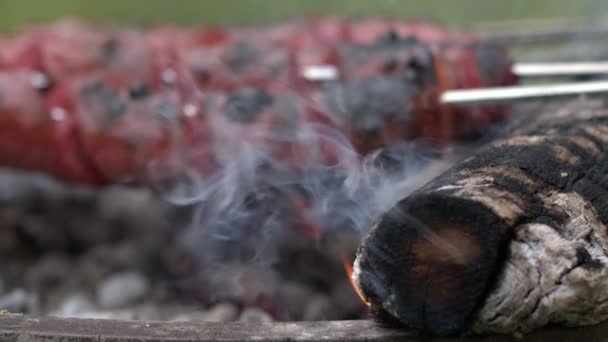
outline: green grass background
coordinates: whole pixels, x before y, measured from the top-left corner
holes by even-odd
[[[521,19],[544,18],[567,18],[587,21],[600,19],[608,13],[608,0],[417,0],[169,0],[0,0],[0,30],[14,30],[26,24],[45,22],[68,16],[75,16],[94,21],[142,25],[164,23],[175,23],[188,25],[210,23],[253,23],[303,15],[328,13],[346,15],[388,15],[398,17],[419,17],[434,18],[453,25],[464,25],[474,23]]]

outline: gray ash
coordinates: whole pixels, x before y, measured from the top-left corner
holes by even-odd
[[[348,244],[342,249],[352,252],[357,242],[357,236],[328,238],[323,243],[300,234],[292,234],[281,240],[276,264],[258,263],[248,255],[247,239],[226,242],[223,246],[226,253],[204,263],[180,238],[189,229],[172,218],[182,219],[192,214],[192,208],[174,208],[144,189],[114,187],[100,191],[65,186],[38,175],[15,173],[4,169],[0,174],[0,256],[3,260],[0,272],[0,309],[38,315],[56,315],[64,317],[189,321],[280,320],[313,320],[359,318],[365,316],[365,308],[352,291],[341,265],[340,254],[335,249],[322,247],[318,243],[331,246]],[[247,196],[242,204],[250,208],[272,207],[281,204],[281,200],[269,201],[267,196],[277,196],[272,189]],[[249,246],[256,245],[256,225],[234,221],[249,232]]]

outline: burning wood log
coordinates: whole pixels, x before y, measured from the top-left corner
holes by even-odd
[[[575,102],[529,112],[507,129],[504,136],[453,167],[396,205],[372,227],[359,250],[355,263],[353,278],[377,317],[431,334],[448,335],[472,331],[477,332],[521,333],[550,324],[573,326],[594,324],[608,318],[608,238],[605,225],[608,221],[608,193],[605,174],[608,169],[608,110],[597,101]]]

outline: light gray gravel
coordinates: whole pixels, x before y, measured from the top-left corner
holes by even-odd
[[[62,317],[81,317],[82,314],[88,312],[93,312],[97,309],[92,296],[91,296],[83,292],[77,292],[68,296],[60,305],[59,309],[51,315]]]
[[[36,299],[34,295],[25,290],[21,288],[17,288],[0,297],[0,310],[6,310],[12,313],[29,313],[33,311],[35,305]]]
[[[266,312],[260,309],[256,308],[247,308],[242,311],[239,317],[238,321],[244,322],[257,323],[263,323],[272,322],[273,318]]]
[[[132,271],[123,272],[114,274],[101,283],[98,288],[96,297],[98,305],[105,309],[112,309],[117,308],[134,303],[143,298],[149,290],[149,282],[142,274]]]

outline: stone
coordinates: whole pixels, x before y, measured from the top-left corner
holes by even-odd
[[[49,217],[42,215],[35,215],[27,213],[29,214],[22,216],[19,226],[19,230],[34,246],[46,249],[59,250],[65,250],[68,246],[70,241],[64,229],[57,229],[54,225],[49,223]]]
[[[13,208],[0,208],[0,255],[3,259],[7,256],[12,256],[18,253],[19,249],[22,248],[22,243],[19,239],[15,226],[20,221],[20,210]]]
[[[292,281],[285,282],[280,285],[278,291],[278,297],[281,307],[285,308],[289,320],[301,320],[303,315],[303,310],[306,306],[314,292],[311,288],[300,283]]]
[[[260,265],[233,263],[228,264],[221,264],[210,266],[207,269],[201,280],[206,284],[208,290],[217,298],[238,298],[245,302],[254,301],[262,294],[272,294],[276,293],[278,286],[280,277],[275,271]]]
[[[169,321],[180,322],[193,322],[200,321],[202,322],[206,320],[207,316],[207,312],[201,311],[193,311],[195,312],[180,313],[173,316],[169,319]]]
[[[156,321],[161,320],[161,316],[159,310],[159,309],[155,303],[147,302],[137,307],[135,311],[135,320]]]
[[[346,317],[353,316],[357,316],[361,315],[366,311],[366,307],[362,300],[358,296],[355,291],[353,287],[347,279],[341,283],[333,288],[331,292],[331,299],[334,304],[334,307],[340,312],[340,316]]]
[[[95,252],[103,246],[99,246],[88,251],[77,259],[75,267],[77,267],[83,282],[86,286],[94,288],[113,273],[119,270],[111,267],[106,261],[102,259],[101,253]]]
[[[206,312],[203,318],[203,321],[208,322],[228,322],[236,320],[238,316],[239,311],[235,304],[227,303],[221,303],[215,305]]]
[[[136,268],[140,254],[139,255],[137,246],[129,241],[119,241],[121,242],[110,244],[105,244],[97,246],[91,249],[87,256],[89,261],[97,264],[113,272],[118,272],[118,271],[130,268]]]
[[[137,272],[131,271],[126,271],[112,275],[99,285],[97,291],[97,302],[103,309],[113,309],[128,305],[136,302],[146,295],[150,286],[148,281],[144,276]]]
[[[304,309],[303,318],[304,321],[308,321],[331,320],[338,319],[338,314],[336,309],[333,305],[329,297],[325,295],[316,295],[310,299],[308,304],[306,308]]]
[[[132,310],[123,309],[121,310],[95,311],[85,312],[79,314],[78,318],[87,319],[100,319],[123,320],[134,320],[136,317],[136,313]]]
[[[21,288],[17,288],[9,292],[0,298],[0,310],[6,310],[12,313],[28,313],[32,312],[35,305],[36,300],[34,296],[27,291]]]
[[[247,308],[242,311],[239,317],[238,321],[242,322],[257,323],[266,323],[274,321],[270,314],[258,308],[251,308]]]
[[[75,270],[71,261],[66,255],[60,254],[46,254],[27,270],[25,279],[27,288],[36,290],[37,291],[47,290],[56,287],[69,280],[73,280],[75,277]]]
[[[96,311],[96,306],[92,297],[84,292],[77,292],[73,294],[66,297],[60,305],[58,310],[52,314],[53,316],[64,317],[80,317],[81,313],[92,312]]]

